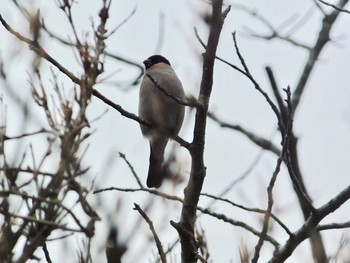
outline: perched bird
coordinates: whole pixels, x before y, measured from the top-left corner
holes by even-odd
[[[149,140],[150,146],[149,168],[147,182],[147,187],[160,187],[163,179],[162,170],[163,165],[165,148],[170,137],[176,136],[181,128],[184,116],[184,106],[171,97],[175,97],[184,102],[185,94],[181,83],[170,63],[167,59],[159,55],[154,55],[143,61],[145,68],[145,72],[141,83],[139,95],[139,117],[149,122],[152,126],[140,125],[141,130],[144,136]]]

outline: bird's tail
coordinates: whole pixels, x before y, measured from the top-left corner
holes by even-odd
[[[153,150],[151,145],[149,164],[149,168],[147,181],[147,185],[149,188],[156,187],[154,188],[158,188],[161,186],[163,178],[162,170],[163,162],[163,152],[161,156],[156,156]]]

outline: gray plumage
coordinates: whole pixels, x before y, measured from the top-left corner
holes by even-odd
[[[156,129],[144,125],[140,125],[142,133],[150,142],[150,160],[147,182],[147,187],[160,187],[163,179],[162,169],[164,158],[164,150],[170,137],[177,135],[182,125],[184,114],[184,106],[180,104],[162,92],[152,81],[147,75],[148,73],[158,84],[158,85],[168,93],[183,101],[185,100],[185,94],[181,83],[172,67],[167,59],[159,55],[154,55],[144,61],[146,69],[141,83],[139,97],[139,117],[151,123]]]

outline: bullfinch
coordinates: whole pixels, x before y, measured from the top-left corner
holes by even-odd
[[[153,187],[157,188],[161,186],[163,178],[163,171],[164,152],[169,138],[177,135],[182,125],[184,117],[184,106],[171,97],[175,97],[181,101],[185,101],[185,94],[181,83],[170,63],[166,58],[160,55],[154,55],[143,61],[145,72],[141,84],[139,94],[139,117],[144,120],[150,123],[152,127],[140,124],[140,127],[143,135],[149,140],[150,146],[149,168],[148,172],[147,185],[149,188]]]

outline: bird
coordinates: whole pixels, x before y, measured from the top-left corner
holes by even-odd
[[[160,188],[163,178],[163,170],[164,152],[167,144],[170,138],[178,135],[183,122],[185,110],[184,105],[179,102],[185,101],[185,93],[182,84],[168,60],[164,57],[160,55],[153,55],[143,61],[145,69],[139,92],[139,108],[138,113],[140,118],[152,125],[140,124],[142,134],[149,140],[150,148],[149,166],[148,175],[146,183],[149,188]]]

